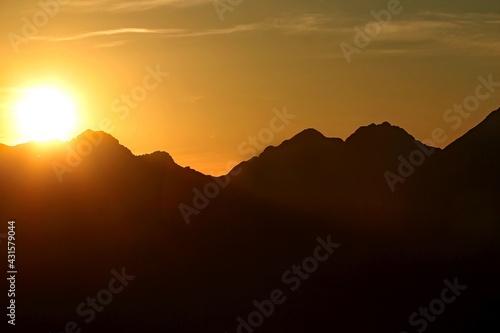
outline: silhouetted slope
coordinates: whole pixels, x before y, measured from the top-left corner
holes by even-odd
[[[436,164],[440,164],[441,174],[442,178],[449,179],[460,179],[460,182],[464,188],[477,187],[482,190],[486,189],[497,192],[500,188],[499,178],[500,162],[500,109],[490,114],[484,121],[451,144],[445,149],[442,157],[436,160]],[[450,170],[443,172],[445,169]]]
[[[500,109],[493,112],[482,122],[463,136],[445,148],[442,153],[429,163],[423,166],[421,174],[410,180],[407,191],[412,194],[411,198],[416,208],[422,210],[422,206],[432,213],[426,219],[443,226],[453,226],[468,229],[488,228],[488,224],[499,225],[500,207],[497,202],[500,197]]]

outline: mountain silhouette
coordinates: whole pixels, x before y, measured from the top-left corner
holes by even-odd
[[[399,162],[398,155],[408,156],[414,150],[440,151],[418,141],[402,129],[386,122],[379,125],[373,124],[359,129],[344,141],[337,138],[326,138],[320,133],[312,129],[305,130],[277,147],[269,147],[260,156],[240,165],[244,172],[234,181],[238,186],[254,194],[295,208],[301,207],[315,212],[326,211],[330,215],[332,210],[351,216],[368,211],[377,215],[395,204],[394,196],[383,174],[388,170],[397,170]]]
[[[434,321],[426,320],[430,332],[491,332],[499,329],[500,297],[498,259],[500,252],[500,173],[500,109],[459,139],[443,149],[427,146],[400,128],[387,123],[362,127],[345,140],[326,137],[315,129],[306,129],[275,147],[268,147],[258,156],[239,164],[227,175],[215,178],[177,164],[166,151],[136,156],[109,134],[88,130],[69,142],[54,142],[49,145],[28,143],[12,147],[0,145],[0,220],[15,220],[17,257],[19,267],[17,301],[19,305],[16,328],[23,332],[60,332],[73,320],[85,332],[310,332],[332,330],[344,332],[412,332],[424,328],[422,323],[409,322],[410,315],[442,296],[443,282],[457,280],[468,287]],[[123,270],[135,278],[87,324],[76,308],[108,286],[113,270]],[[295,275],[293,265],[311,265],[317,246],[329,239],[338,245],[327,257],[305,275]],[[286,300],[270,308],[271,293],[281,289]],[[253,327],[248,324],[254,311],[261,311],[262,323]]]

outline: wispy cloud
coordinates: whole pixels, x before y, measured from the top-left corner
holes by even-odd
[[[332,24],[335,24],[336,20],[336,17],[324,15],[325,14],[310,13],[297,16],[291,16],[280,18],[271,19],[266,21],[266,27],[273,29],[278,29],[287,32],[291,33],[312,32],[332,32]]]
[[[500,42],[498,38],[498,27],[493,22],[500,20],[500,14],[478,14],[466,13],[462,14],[452,13],[430,13],[424,12],[406,16],[400,19],[394,18],[388,26],[384,27],[380,34],[373,38],[370,47],[365,50],[367,53],[383,55],[424,55],[428,56],[454,54],[458,52],[463,55],[496,55],[500,54]],[[343,35],[345,41],[352,40],[355,33],[352,27],[347,30],[341,28],[337,31]],[[358,24],[361,28],[364,24]]]
[[[182,33],[176,35],[172,35],[169,37],[194,37],[214,35],[224,35],[236,33],[255,31],[266,29],[264,25],[260,23],[253,23],[251,24],[245,24],[227,28],[213,29],[196,30],[186,31]]]
[[[71,36],[59,37],[54,37],[46,36],[34,37],[31,39],[38,40],[51,41],[55,42],[64,41],[68,41],[84,39],[103,36],[110,36],[122,34],[166,34],[179,33],[185,30],[179,29],[156,29],[134,28],[118,28],[120,29],[115,29],[98,31],[88,32],[75,35]]]
[[[147,0],[135,1],[127,0],[129,1],[111,0],[73,0],[67,6],[80,10],[94,12],[100,12],[105,11],[110,12],[121,11],[125,12],[140,11],[145,11],[155,9],[161,7],[173,6],[178,7],[191,7],[211,3],[213,0]]]
[[[251,31],[259,29],[259,24],[251,24],[249,25],[239,25],[234,27],[217,29],[196,30],[180,29],[158,29],[136,28],[124,28],[87,32],[69,36],[40,36],[32,37],[31,40],[47,42],[66,42],[87,39],[105,38],[106,39],[120,35],[129,35],[126,39],[122,36],[120,40],[110,41],[103,42],[99,40],[97,45],[93,48],[99,48],[121,46],[135,39],[134,35],[156,35],[163,38],[170,37],[178,38],[185,37],[195,37],[213,35],[225,35],[240,32]]]
[[[480,51],[484,54],[500,54],[500,42],[497,37],[498,33],[496,22],[500,22],[500,14],[481,14],[429,13],[424,12],[393,19],[373,41],[367,52],[382,54],[440,54],[461,51],[474,53]],[[322,14],[309,13],[295,16],[285,16],[277,18],[270,18],[262,21],[219,28],[191,29],[169,28],[158,29],[140,28],[120,28],[87,32],[68,36],[41,36],[32,38],[40,41],[57,42],[73,41],[87,39],[92,39],[95,48],[116,47],[134,41],[138,37],[145,35],[155,35],[159,38],[189,38],[209,36],[220,36],[265,31],[274,31],[284,34],[322,34],[329,35],[338,40],[348,41],[353,39],[355,26],[364,26],[367,22],[360,23],[359,18],[345,18],[339,13],[329,16]],[[151,0],[143,2],[156,5],[176,2],[177,0]],[[115,2],[112,0],[86,1],[94,3]],[[338,52],[337,46],[333,42],[330,47]],[[125,1],[124,6],[129,3]]]
[[[260,22],[236,25],[231,27],[224,28],[204,29],[178,29],[170,28],[160,29],[138,28],[120,28],[87,32],[82,33],[69,36],[38,36],[30,38],[33,40],[53,42],[61,42],[112,36],[119,35],[139,35],[150,34],[162,37],[178,38],[183,37],[194,37],[224,35],[256,31],[261,31],[278,30],[287,33],[314,32],[327,32],[332,30],[325,25],[332,20],[324,15],[307,14],[296,17],[274,19],[270,19]],[[99,47],[111,47],[126,44],[126,40],[122,39],[119,41],[113,41],[99,44]]]

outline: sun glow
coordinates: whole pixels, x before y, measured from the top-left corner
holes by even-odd
[[[77,109],[74,101],[71,95],[58,88],[50,86],[32,88],[25,90],[14,108],[18,129],[25,140],[30,141],[45,141],[54,139],[65,140],[69,140],[74,134],[77,123]]]

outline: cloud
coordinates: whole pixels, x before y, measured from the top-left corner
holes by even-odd
[[[177,7],[191,7],[211,3],[213,0],[145,0],[137,1],[103,0],[73,0],[67,5],[75,9],[92,12],[115,12],[119,11],[123,12],[146,11],[162,7],[172,6]]]
[[[467,13],[463,14],[449,13],[418,13],[413,15],[393,19],[390,24],[382,29],[379,35],[375,36],[364,52],[382,55],[446,55],[459,53],[463,55],[500,55],[500,42],[497,37],[499,32],[498,28],[494,22],[500,21],[500,14],[477,14]],[[352,44],[355,33],[352,26],[349,32],[340,29],[339,33],[344,32],[343,41],[347,42]],[[364,28],[365,22],[357,25]]]
[[[282,30],[286,32],[292,33],[311,32],[332,32],[332,24],[336,22],[336,17],[324,15],[324,14],[309,13],[298,16],[279,18],[268,20],[266,25],[270,28]]]
[[[141,35],[148,34],[157,35],[160,37],[180,38],[185,37],[195,37],[223,35],[256,31],[262,31],[277,30],[286,33],[315,32],[327,32],[331,30],[324,25],[332,20],[324,15],[307,14],[296,17],[274,19],[270,19],[260,22],[236,25],[231,27],[210,29],[176,29],[170,28],[160,29],[138,28],[120,28],[87,32],[82,33],[69,36],[38,36],[30,38],[33,40],[53,42],[60,42],[107,37],[119,35]],[[124,44],[128,41],[122,38],[121,40],[102,43],[94,47],[108,47],[119,46]]]
[[[110,36],[122,34],[165,34],[178,33],[184,31],[181,29],[156,29],[134,28],[118,28],[120,29],[103,30],[99,31],[89,32],[79,34],[71,36],[61,37],[50,37],[46,36],[34,37],[31,39],[57,42],[62,41],[68,41],[84,39],[103,36]]]
[[[216,29],[210,29],[196,30],[186,31],[182,33],[176,35],[172,35],[169,37],[196,37],[212,35],[224,35],[236,33],[264,30],[265,26],[260,23],[253,23],[251,24],[246,24],[238,25],[233,27]]]
[[[176,37],[193,37],[209,35],[223,35],[255,31],[278,31],[289,34],[308,32],[332,32],[331,28],[328,27],[328,23],[332,22],[334,18],[321,14],[305,14],[297,16],[291,16],[280,18],[274,18],[254,23],[242,24],[227,28],[207,29],[195,31],[190,31],[179,35]]]
[[[123,28],[88,32],[69,36],[41,36],[31,37],[31,40],[50,42],[64,42],[88,39],[103,38],[112,37],[118,35],[129,35],[129,40],[123,39],[123,38],[117,41],[112,41],[103,43],[101,42],[93,48],[106,47],[111,47],[123,45],[130,41],[134,35],[144,35],[146,34],[157,35],[161,37],[174,37],[178,38],[183,37],[193,37],[213,35],[222,35],[240,32],[256,30],[258,29],[258,25],[253,25],[241,25],[229,28],[200,30],[196,31],[184,29],[158,29],[136,28]]]
[[[373,38],[372,42],[366,51],[370,53],[386,54],[424,54],[429,55],[456,52],[491,54],[500,54],[500,42],[497,38],[498,30],[496,22],[500,21],[500,14],[477,14],[435,13],[423,12],[409,15],[394,17],[388,26],[384,27],[379,35]],[[354,27],[363,27],[373,18],[369,16],[362,22],[359,17],[347,17],[341,13],[335,13],[331,15],[312,13],[308,13],[300,15],[284,15],[280,17],[269,18],[261,21],[219,28],[202,28],[194,29],[166,28],[160,29],[138,28],[120,28],[87,32],[68,36],[42,36],[32,38],[40,41],[61,42],[87,39],[96,40],[94,48],[117,47],[133,41],[143,35],[155,35],[159,38],[191,38],[209,36],[220,36],[256,32],[266,32],[273,31],[283,34],[319,34],[328,35],[339,42],[343,41],[352,43],[355,34]],[[325,45],[321,52],[337,57],[340,50],[333,41],[330,45]],[[178,0],[151,0],[140,3],[151,5],[172,4]],[[116,2],[113,0],[104,0],[100,1],[89,1],[93,3],[101,3]],[[122,6],[131,6],[130,2],[123,2]],[[187,1],[192,4],[203,2],[199,1]]]

